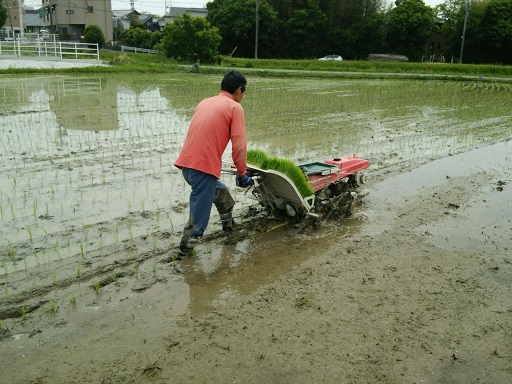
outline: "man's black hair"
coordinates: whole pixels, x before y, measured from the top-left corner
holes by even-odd
[[[241,73],[233,70],[226,73],[221,83],[221,90],[226,91],[233,95],[237,88],[242,87],[242,90],[244,90],[247,83],[245,76]]]

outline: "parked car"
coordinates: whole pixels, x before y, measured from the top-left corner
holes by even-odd
[[[341,61],[343,60],[341,56],[337,55],[327,55],[327,56],[317,59],[320,60],[330,60]]]
[[[49,34],[47,30],[43,29],[39,31],[38,36],[38,40],[40,41],[44,41],[48,39],[49,38]]]

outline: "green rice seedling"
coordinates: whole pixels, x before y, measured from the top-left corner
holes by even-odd
[[[135,260],[137,258],[138,254],[137,250],[135,249],[127,249],[126,252],[128,259],[133,260]]]
[[[22,319],[25,320],[26,320],[26,318],[27,314],[26,309],[24,305],[21,307]]]
[[[81,257],[84,258],[85,258],[85,254],[84,247],[83,243],[80,243],[79,248],[80,246]]]
[[[94,287],[96,295],[97,294],[101,293],[100,292],[101,287],[101,283],[99,281],[97,282],[96,282]]]
[[[57,276],[56,271],[53,271],[52,276],[52,285],[55,286],[57,282]]]
[[[116,222],[114,234],[114,243],[117,244],[119,243],[119,224]]]
[[[29,226],[27,226],[27,231],[29,236],[30,242],[33,242],[33,237],[32,228]]]
[[[12,262],[16,261],[15,260],[15,249],[11,242],[9,240],[9,256]]]
[[[70,301],[70,303],[74,306],[76,305],[77,299],[76,295],[74,292],[71,296]]]
[[[52,313],[57,313],[59,308],[57,303],[55,299],[54,298],[50,304],[49,312],[50,311]]]
[[[81,270],[80,264],[77,265],[76,274],[76,278],[80,278]]]
[[[255,166],[259,168],[266,169],[266,164],[269,158],[265,152],[261,150],[250,149],[247,153],[247,162],[250,164]]]
[[[131,219],[129,219],[128,222],[128,227],[130,239],[133,243],[134,238],[133,227],[133,223]]]
[[[249,150],[247,154],[247,162],[259,168],[266,170],[274,170],[284,174],[294,183],[302,197],[307,197],[313,195],[314,192],[301,169],[290,160],[278,158],[270,158],[262,150]]]
[[[33,202],[33,214],[36,219],[37,219],[37,208],[38,202],[37,204],[37,200],[36,198]]]

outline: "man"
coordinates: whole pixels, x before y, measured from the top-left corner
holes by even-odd
[[[222,156],[230,140],[232,144],[232,158],[237,170],[237,186],[248,187],[254,184],[252,178],[246,175],[247,163],[247,150],[244,111],[240,103],[245,95],[247,82],[243,74],[236,71],[230,71],[224,77],[221,83],[221,90],[218,95],[205,99],[198,104],[191,121],[183,147],[174,165],[181,169],[184,179],[192,188],[190,196],[190,212],[189,219],[185,226],[180,243],[180,255],[184,256],[192,253],[198,237],[202,236],[208,225],[212,204],[215,204],[222,221],[222,227],[224,231],[232,231],[233,227],[232,211],[235,203],[226,186],[219,181],[222,165]]]

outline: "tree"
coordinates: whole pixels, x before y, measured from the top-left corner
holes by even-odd
[[[435,28],[434,14],[433,9],[425,5],[422,0],[395,0],[396,7],[389,11],[389,21],[387,35],[387,44],[393,53],[405,55],[411,60],[419,61],[425,53],[429,39]]]
[[[277,12],[279,24],[279,45],[292,47],[293,41],[297,42],[301,33],[307,36],[305,41],[309,47],[309,54],[303,53],[303,57],[336,53],[340,54],[346,58],[353,58],[366,57],[368,53],[380,51],[383,43],[386,29],[385,11],[389,1],[382,0],[267,0]],[[309,17],[308,22],[300,17],[305,15]],[[299,31],[304,28],[308,31]]]
[[[162,33],[158,31],[149,31],[139,26],[134,26],[127,30],[125,30],[120,34],[119,38],[123,40],[127,45],[135,47],[149,49],[153,49],[155,45],[159,43],[162,38]]]
[[[446,0],[445,2],[437,6],[435,12],[444,22],[441,32],[448,40],[443,52],[444,57],[459,57],[461,46],[461,38],[463,31],[467,0]]]
[[[358,59],[363,60],[367,58],[370,53],[387,53],[386,44],[387,22],[386,13],[377,11],[370,14],[352,28],[356,37],[353,46],[347,46],[344,55],[348,58]]]
[[[4,25],[7,19],[7,11],[5,7],[0,2],[0,27]]]
[[[305,58],[317,56],[324,53],[320,49],[324,38],[325,26],[327,20],[326,16],[322,13],[316,0],[311,0],[306,3],[307,8],[293,11],[292,16],[286,23],[286,42],[284,46],[284,52],[287,57],[294,58]]]
[[[123,31],[125,30],[122,22],[120,21],[122,20],[117,20],[116,24],[113,27],[113,37],[114,41],[117,41],[120,37]]]
[[[483,13],[480,25],[481,35],[479,41],[479,48],[480,53],[479,62],[512,64],[512,0],[493,0],[488,2],[486,7]]]
[[[105,37],[103,33],[103,32],[99,26],[92,24],[85,26],[84,35],[84,40],[86,43],[97,44],[100,48],[104,46],[105,44]]]
[[[437,8],[438,15],[445,20],[442,32],[450,39],[444,56],[459,57],[462,43],[461,39],[466,11],[466,3],[468,7],[467,25],[464,44],[464,54],[463,63],[491,63],[512,64],[510,53],[512,49],[512,0],[488,0],[484,1],[448,0]]]
[[[192,17],[189,13],[185,13],[176,16],[172,23],[168,23],[164,28],[162,42],[162,48],[167,57],[172,57],[178,60],[193,62],[209,63],[214,62],[218,54],[218,49],[221,39],[217,28],[212,26],[205,18],[199,17]]]
[[[214,0],[211,2],[207,3],[208,14],[207,19],[213,26],[217,27],[222,38],[220,45],[220,52],[226,55],[233,54],[240,57],[254,57],[255,52],[256,32],[256,0]],[[274,57],[280,53],[278,41],[278,25],[277,14],[272,8],[266,0],[258,0],[258,57],[263,58],[267,58]]]

